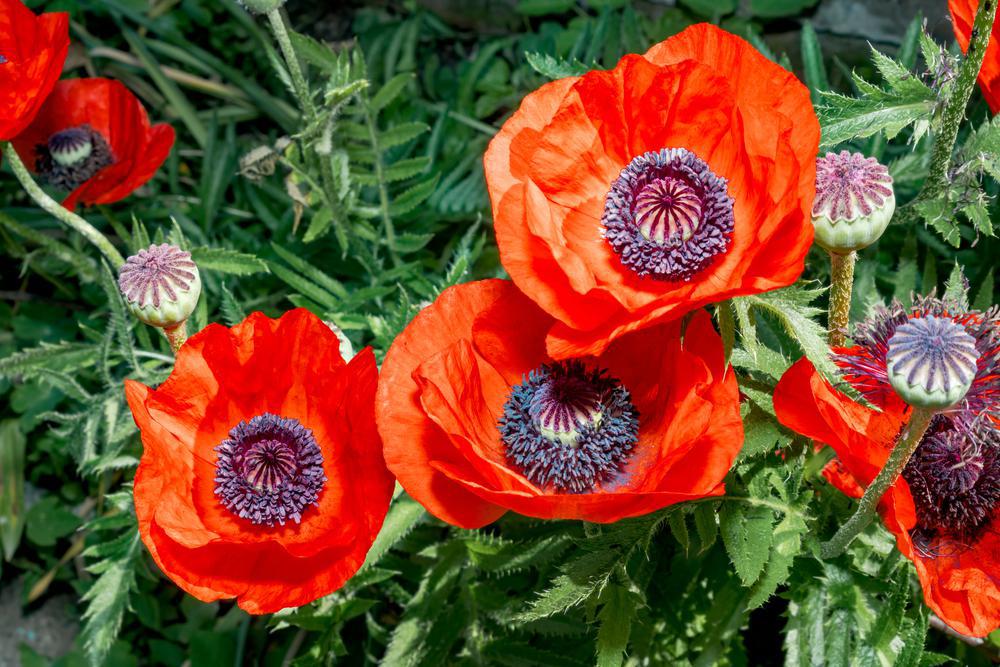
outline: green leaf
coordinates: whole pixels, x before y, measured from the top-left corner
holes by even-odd
[[[430,128],[426,123],[418,122],[408,122],[394,125],[378,135],[379,146],[383,151],[388,149],[408,142],[418,137],[422,134],[430,130]]]
[[[694,521],[700,544],[699,553],[704,553],[715,543],[718,533],[717,508],[717,503],[706,502],[697,504],[693,512]]]
[[[973,308],[977,310],[984,311],[988,310],[994,303],[994,267],[991,266],[987,273],[976,294],[973,304]]]
[[[251,254],[229,249],[204,247],[196,247],[191,249],[192,258],[201,270],[216,271],[236,275],[249,275],[262,272],[268,272],[268,266],[265,261]]]
[[[81,343],[62,342],[57,344],[44,343],[37,347],[23,350],[0,360],[0,378],[11,378],[19,374],[25,378],[35,376],[40,370],[63,371],[77,371],[90,366],[96,362],[99,353],[95,345]]]
[[[369,103],[369,107],[373,113],[377,113],[389,105],[402,93],[405,88],[414,78],[414,74],[407,72],[395,75],[372,96]]]
[[[5,560],[10,561],[20,542],[25,522],[24,505],[25,457],[26,440],[17,420],[4,420],[0,425],[0,549]]]
[[[745,586],[750,586],[759,578],[767,563],[770,552],[774,512],[767,507],[729,502],[723,504],[719,514],[720,530],[724,544],[738,575]]]
[[[969,284],[964,273],[963,267],[956,262],[950,274],[945,286],[944,299],[958,304],[963,311],[969,309],[969,302],[968,298]]]
[[[679,0],[680,4],[688,8],[697,14],[703,17],[711,20],[723,15],[733,13],[737,8],[737,0]]]
[[[620,555],[612,549],[604,549],[581,555],[573,559],[561,568],[564,572],[554,579],[551,587],[542,592],[531,604],[528,610],[518,615],[517,620],[522,623],[548,617],[565,611],[582,603],[602,587],[609,577],[614,564],[618,562]]]
[[[88,605],[83,615],[84,625],[80,634],[88,661],[94,667],[104,665],[106,657],[120,630],[124,613],[127,608],[130,594],[135,585],[135,571],[141,552],[141,545],[138,530],[134,528],[113,543],[114,549],[104,551],[102,560],[87,568],[90,572],[100,575],[81,598]]]
[[[378,534],[367,555],[364,566],[366,568],[375,566],[386,553],[409,534],[426,515],[422,506],[405,494],[401,494],[393,502]]]
[[[670,530],[674,537],[686,553],[690,551],[690,541],[689,532],[686,519],[686,515],[683,508],[679,507],[670,512],[667,519]]]
[[[763,573],[752,587],[748,607],[752,609],[762,605],[788,577],[794,559],[801,549],[802,537],[808,527],[800,514],[791,512],[786,514],[774,529],[771,540],[772,548]]]
[[[797,342],[806,356],[820,372],[829,379],[837,379],[837,370],[830,358],[825,329],[813,319],[821,314],[822,310],[809,305],[824,289],[810,289],[800,285],[796,285],[782,290],[746,297],[754,308],[763,310],[777,318],[789,336]]]
[[[441,175],[436,173],[433,177],[420,182],[406,190],[395,198],[389,208],[390,215],[394,217],[408,213],[415,209],[429,197],[433,194]]]
[[[329,73],[338,72],[341,66],[341,62],[331,48],[311,37],[294,31],[289,31],[289,36],[296,54],[302,59],[315,66]]]
[[[743,459],[773,452],[784,444],[785,438],[774,419],[754,404],[750,404],[744,411],[744,442],[739,457]]]
[[[64,507],[56,497],[49,496],[31,506],[25,517],[26,535],[31,542],[40,546],[52,546],[60,539],[73,533],[82,523],[78,517]]]
[[[557,14],[569,11],[575,4],[577,0],[518,0],[516,10],[521,14],[527,16],[539,16],[549,14]]]
[[[526,52],[525,57],[528,63],[535,71],[549,79],[553,80],[584,75],[588,70],[588,66],[576,59],[569,61],[557,58],[549,54],[534,52]]]
[[[599,625],[596,642],[598,667],[620,667],[625,659],[633,620],[636,614],[637,604],[628,590],[621,586],[613,584],[607,587],[601,597],[602,606],[597,616]]]
[[[802,28],[801,46],[805,77],[805,81],[810,90],[814,104],[820,100],[820,91],[824,91],[830,88],[820,43],[811,22],[805,21]]]
[[[733,305],[731,300],[727,300],[716,305],[716,317],[723,343],[724,357],[725,365],[729,364],[735,344],[736,330],[736,325]]]
[[[767,18],[771,18],[787,16],[792,16],[816,4],[819,0],[751,0],[750,7],[751,13],[755,16]]]
[[[335,279],[295,254],[276,243],[271,243],[272,247],[278,256],[290,265],[294,269],[310,280],[340,299],[347,299],[351,295],[341,282]]]

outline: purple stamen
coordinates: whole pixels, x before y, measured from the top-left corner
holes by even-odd
[[[326,481],[323,469],[323,456],[312,432],[295,419],[265,413],[248,421],[242,421],[230,431],[228,438],[215,448],[217,453],[215,493],[222,505],[236,515],[258,525],[274,526],[290,520],[299,523],[305,510],[316,504]]]
[[[645,153],[633,159],[614,182],[607,196],[602,221],[604,235],[624,264],[640,276],[669,281],[688,280],[707,267],[730,247],[734,225],[733,200],[728,194],[726,180],[715,175],[704,161],[682,147]]]

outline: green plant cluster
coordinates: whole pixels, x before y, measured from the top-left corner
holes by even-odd
[[[841,557],[821,561],[817,553],[851,505],[819,475],[832,454],[778,426],[771,401],[774,385],[791,362],[803,354],[832,379],[824,317],[828,262],[818,253],[803,281],[794,288],[720,303],[714,312],[742,390],[747,442],[726,483],[726,495],[606,526],[534,520],[510,514],[482,531],[462,531],[435,520],[404,494],[398,495],[364,567],[343,590],[303,608],[253,619],[229,603],[203,604],[185,596],[157,573],[138,538],[129,485],[142,449],[121,389],[124,378],[160,383],[173,365],[168,345],[125,312],[110,268],[90,246],[36,209],[7,174],[0,178],[0,243],[3,295],[0,314],[0,588],[13,588],[28,614],[62,591],[77,598],[80,627],[70,654],[53,657],[26,641],[18,650],[23,665],[564,665],[985,665],[1000,649],[1000,637],[975,647],[939,630],[922,604],[914,573],[882,527],[872,525]],[[122,80],[179,133],[179,141],[157,179],[126,203],[85,213],[128,254],[159,240],[191,250],[205,285],[189,329],[302,305],[342,328],[356,347],[372,344],[378,357],[419,309],[451,284],[502,274],[492,233],[481,159],[486,144],[525,94],[550,79],[608,66],[700,20],[716,20],[798,74],[810,85],[822,124],[824,148],[851,146],[888,164],[907,214],[860,257],[852,311],[857,320],[875,303],[937,289],[984,307],[994,302],[996,242],[990,206],[1000,177],[1000,128],[979,100],[967,110],[972,129],[960,132],[947,188],[928,185],[928,165],[952,81],[934,75],[959,59],[956,47],[931,40],[917,16],[891,55],[877,50],[853,71],[837,58],[824,58],[820,37],[807,20],[816,0],[681,0],[675,8],[610,0],[517,0],[507,25],[452,23],[416,2],[370,7],[290,2],[290,44],[304,71],[290,72],[266,25],[231,0],[53,0],[44,10],[70,10],[79,49],[76,67]],[[767,38],[791,25],[801,33],[799,51],[774,56]]]

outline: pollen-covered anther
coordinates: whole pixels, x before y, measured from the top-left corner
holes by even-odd
[[[100,171],[115,161],[110,147],[104,137],[90,126],[85,124],[62,130],[51,135],[47,143],[36,147],[37,158],[36,169],[52,185],[68,191],[74,190]]]
[[[893,214],[895,207],[893,180],[886,167],[873,158],[866,158],[863,154],[840,151],[818,159],[816,166],[816,195],[813,206],[812,220],[816,230],[816,243],[829,251],[844,254],[869,246],[882,236]]]
[[[611,482],[623,472],[638,438],[638,414],[633,405],[628,391],[615,379],[607,376],[604,371],[591,369],[577,359],[544,365],[532,371],[524,381],[512,389],[498,426],[506,451],[507,462],[540,488],[560,493],[586,493]]]
[[[949,318],[930,315],[912,318],[897,328],[889,340],[886,358],[888,379],[893,388],[902,399],[915,407],[941,409],[955,405],[966,395],[976,375],[979,356],[975,339],[962,325]]]
[[[217,453],[215,494],[222,505],[234,514],[255,524],[268,526],[283,525],[288,521],[300,522],[304,511],[317,503],[326,479],[323,469],[323,456],[312,432],[294,419],[266,413],[240,423],[231,430],[228,438],[214,449]]]
[[[715,175],[704,161],[686,149],[672,148],[645,153],[633,159],[614,182],[606,198],[602,222],[604,236],[626,266],[640,276],[672,281],[688,280],[706,268],[730,248],[734,226],[733,199],[728,195],[727,181]]]
[[[119,287],[129,309],[141,321],[156,327],[171,327],[186,321],[197,304],[201,289],[200,275],[190,253],[165,243],[158,245],[154,244],[130,257],[119,271]]]

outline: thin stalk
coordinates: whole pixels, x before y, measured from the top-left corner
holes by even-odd
[[[186,321],[171,327],[165,327],[162,330],[168,341],[172,351],[176,354],[187,339],[187,332]]]
[[[374,164],[378,186],[379,204],[385,238],[393,265],[398,266],[402,263],[396,251],[396,234],[389,207],[389,198],[384,173],[384,167],[375,120],[366,101],[365,106],[365,119],[374,156]]]
[[[949,174],[954,147],[967,106],[977,80],[991,35],[997,9],[997,0],[980,0],[979,5],[973,24],[969,46],[950,95],[942,112],[936,138],[933,145],[927,179],[915,199],[900,212],[903,219],[911,216],[916,203],[936,199],[947,190],[950,184]]]
[[[303,111],[310,121],[316,118],[316,108],[296,53],[290,39],[289,28],[280,9],[276,8],[266,13],[273,33],[281,51],[289,71],[295,93],[298,98]]]
[[[913,408],[910,420],[901,439],[894,447],[886,463],[866,490],[856,511],[848,521],[844,523],[831,540],[822,544],[820,550],[822,558],[827,559],[840,555],[860,532],[864,530],[872,520],[879,501],[890,486],[894,483],[916,449],[925,433],[936,411],[920,408]]]
[[[0,142],[0,150],[6,157],[16,178],[27,193],[38,206],[67,226],[83,235],[90,242],[99,249],[115,270],[124,264],[125,260],[108,238],[84,219],[73,212],[68,210],[49,196],[37,183],[26,166],[22,161],[10,142]]]
[[[845,255],[829,252],[831,263],[831,289],[829,303],[828,328],[828,342],[831,347],[840,347],[845,345],[849,330],[850,310],[857,253],[853,251]]]

